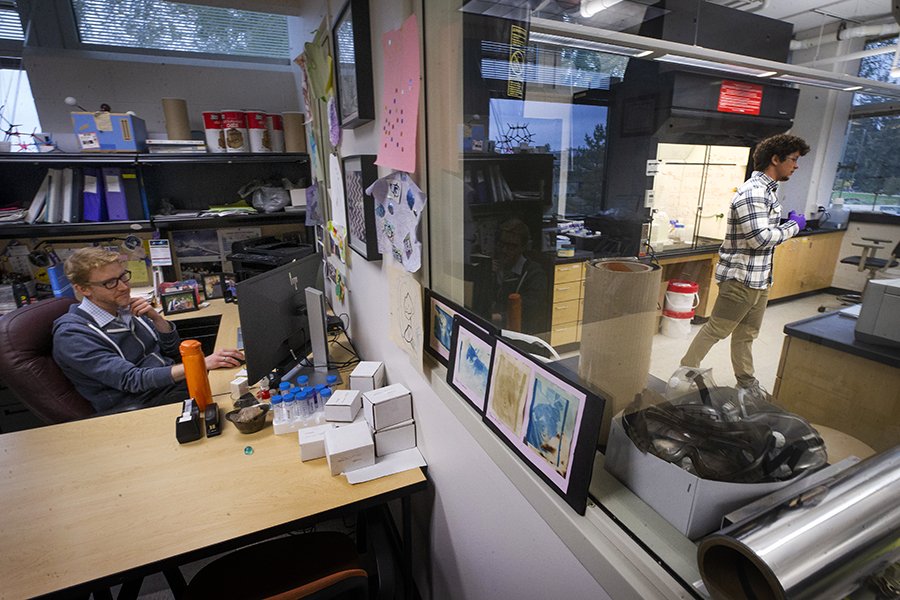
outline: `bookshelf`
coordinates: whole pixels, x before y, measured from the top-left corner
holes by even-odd
[[[0,207],[29,207],[48,169],[117,166],[137,169],[145,193],[151,218],[131,221],[119,221],[42,224],[0,223],[0,239],[32,238],[148,232],[155,229],[174,230],[255,226],[279,223],[304,223],[306,214],[301,211],[263,214],[174,219],[156,215],[165,198],[178,210],[203,211],[214,205],[230,204],[240,200],[238,190],[252,180],[280,180],[285,177],[296,184],[307,185],[310,177],[309,155],[300,153],[268,154],[186,154],[78,153],[12,153],[0,155]]]

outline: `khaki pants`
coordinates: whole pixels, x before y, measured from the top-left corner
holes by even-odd
[[[699,368],[700,364],[714,344],[731,335],[731,359],[738,386],[744,388],[755,386],[758,382],[754,376],[752,349],[752,342],[758,336],[766,306],[769,293],[768,289],[761,290],[750,288],[732,278],[718,284],[719,294],[709,320],[697,334],[681,362],[682,366]]]

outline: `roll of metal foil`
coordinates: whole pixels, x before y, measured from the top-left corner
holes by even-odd
[[[758,515],[748,518],[704,539],[698,549],[698,559],[701,575],[708,591],[715,600],[768,599],[789,600],[840,599],[864,585],[869,577],[877,576],[900,559],[900,446],[864,461]]]

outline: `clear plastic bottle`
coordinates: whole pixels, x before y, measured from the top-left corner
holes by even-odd
[[[321,396],[321,403],[324,416],[324,409],[326,403],[330,400],[332,395],[332,390],[327,387],[320,392]]]
[[[282,403],[284,418],[284,422],[290,423],[293,422],[295,401],[295,398],[293,394],[287,393],[282,396]]]
[[[300,420],[305,426],[309,421],[311,414],[309,407],[309,403],[307,394],[301,390],[295,396],[295,420]]]
[[[314,389],[315,397],[315,407],[316,413],[324,412],[324,402],[322,399],[322,391],[329,388],[324,384],[317,384]]]
[[[272,395],[270,401],[272,406],[273,414],[273,423],[279,423],[284,422],[284,418],[282,402],[282,396],[278,395]]]
[[[278,387],[279,391],[278,393],[283,396],[289,392],[291,386],[289,382],[284,381],[280,383]]]
[[[309,406],[309,414],[312,415],[315,411],[316,406],[315,401],[315,397],[314,388],[310,386],[302,387],[302,392],[306,394],[307,398],[307,402]]]
[[[299,375],[297,381],[297,386],[303,388],[308,386],[308,376],[303,375]]]
[[[332,390],[336,389],[338,384],[337,379],[338,379],[336,375],[328,375],[326,378],[326,386]]]

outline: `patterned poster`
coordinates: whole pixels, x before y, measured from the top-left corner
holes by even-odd
[[[412,14],[399,29],[386,32],[382,38],[384,57],[384,101],[381,120],[382,132],[376,164],[397,170],[414,173],[416,164],[416,133],[420,83],[420,63],[418,33],[416,17]]]
[[[416,185],[408,174],[403,172],[395,172],[387,176],[376,180],[365,192],[375,198],[375,211],[379,252],[383,255],[391,255],[410,272],[416,272],[421,266],[421,244],[418,240],[417,231],[427,199],[426,195]]]

